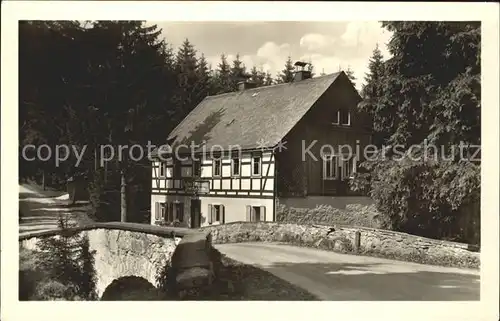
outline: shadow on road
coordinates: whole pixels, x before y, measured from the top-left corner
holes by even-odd
[[[307,290],[323,300],[341,300],[392,301],[396,300],[413,301],[462,301],[480,300],[480,276],[468,273],[453,273],[413,270],[409,267],[407,271],[401,270],[392,271],[382,263],[354,264],[332,263],[283,263],[279,262],[262,268],[286,280]]]
[[[58,221],[60,216],[70,216],[72,223],[84,223],[89,222],[87,214],[89,210],[90,206],[87,202],[80,202],[74,205],[70,205],[68,199],[58,199],[58,197],[65,194],[65,192],[57,191],[45,191],[41,194],[35,191],[31,192],[24,192],[19,192],[19,232],[21,233],[40,231],[58,228]]]

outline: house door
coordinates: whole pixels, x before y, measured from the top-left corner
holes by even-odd
[[[190,212],[191,218],[191,228],[199,228],[201,225],[201,200],[194,199],[192,200],[191,201],[191,214]]]

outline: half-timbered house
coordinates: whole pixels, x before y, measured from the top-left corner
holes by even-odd
[[[349,199],[359,202],[359,195],[352,194],[347,185],[363,156],[356,152],[371,142],[369,119],[356,111],[360,96],[344,72],[312,78],[310,72],[301,70],[296,72],[293,82],[256,88],[249,82],[239,83],[239,91],[207,97],[172,131],[168,138],[168,148],[155,151],[152,172],[151,224],[164,224],[176,221],[193,228],[214,224],[221,224],[238,221],[275,221],[277,203],[310,204],[333,204],[342,198],[341,203],[350,203]],[[351,157],[344,157],[344,152],[336,148],[341,145],[352,146]]]

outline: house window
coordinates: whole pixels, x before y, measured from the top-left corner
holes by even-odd
[[[174,220],[174,216],[173,207],[174,203],[170,202],[168,202],[166,208],[166,217],[165,221],[169,222],[173,222]]]
[[[232,159],[232,176],[239,176],[240,174],[240,162],[239,158],[236,158],[236,157]]]
[[[201,161],[199,160],[193,160],[193,175],[194,177],[198,177],[201,176]]]
[[[356,169],[357,163],[356,157],[355,155],[347,159],[343,159],[342,162],[342,178],[343,180],[352,178],[354,177],[354,173],[356,173]]]
[[[213,175],[216,176],[220,176],[221,174],[221,169],[222,161],[219,159],[214,159],[213,164]]]
[[[175,203],[175,219],[180,222],[183,222],[184,216],[184,203]]]
[[[209,224],[216,223],[224,224],[225,222],[225,209],[224,205],[219,205],[221,204],[215,205],[209,204],[208,207],[208,222]]]
[[[183,222],[184,220],[184,203],[170,202],[162,203],[156,202],[155,220],[168,223],[172,223],[176,221]]]
[[[221,205],[214,205],[213,208],[213,221],[218,222],[222,221],[221,220]]]
[[[350,112],[344,110],[340,112],[340,124],[344,126],[350,126]]]
[[[167,205],[169,204],[165,203],[161,203],[160,208],[160,220],[162,220],[162,221],[166,219],[167,215]]]
[[[247,221],[252,222],[266,221],[266,217],[265,216],[266,210],[265,206],[252,206],[248,205],[246,211],[247,217]]]
[[[336,110],[333,115],[332,123],[336,125],[339,125],[340,123],[340,110]]]
[[[158,221],[168,221],[169,217],[168,218],[169,211],[169,207],[170,203],[166,203],[156,202],[155,215],[155,220]]]
[[[350,126],[351,119],[351,115],[349,111],[347,110],[336,110],[338,111],[334,112],[332,123],[333,124],[335,125]]]
[[[261,218],[260,207],[255,207],[254,205],[253,210],[253,215],[254,213],[253,221],[261,221]]]
[[[166,162],[160,162],[159,167],[159,177],[163,177],[162,178],[166,177],[166,172],[167,172],[166,168],[167,170]]]
[[[323,180],[334,180],[338,179],[345,180],[353,177],[356,172],[357,161],[356,160],[356,155],[352,155],[349,159],[347,155],[340,157],[337,155],[323,155]]]
[[[257,156],[254,156],[252,159],[252,174],[253,176],[257,176],[261,175],[261,157]]]
[[[331,180],[338,179],[338,175],[339,159],[338,155],[324,155],[323,158],[323,179],[326,180]]]

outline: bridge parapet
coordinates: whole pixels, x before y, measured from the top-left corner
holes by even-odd
[[[160,286],[158,278],[161,272],[166,266],[171,265],[170,273],[174,273],[175,290],[179,292],[198,287],[211,286],[213,271],[210,253],[212,249],[210,233],[184,228],[154,226],[147,224],[112,222],[105,222],[70,228],[28,233],[19,236],[20,245],[26,249],[36,250],[39,239],[50,237],[57,237],[62,234],[69,237],[76,236],[86,236],[89,241],[90,250],[94,252],[94,265],[96,273],[96,288],[98,296],[101,297],[107,286],[117,279],[129,276],[142,277],[155,286]]]

